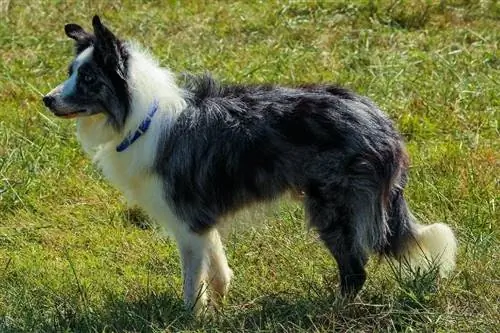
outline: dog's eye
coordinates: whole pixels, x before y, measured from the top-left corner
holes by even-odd
[[[89,74],[85,74],[83,77],[84,82],[87,83],[91,83],[95,80],[94,76],[93,76]]]

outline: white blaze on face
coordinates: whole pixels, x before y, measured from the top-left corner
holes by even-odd
[[[82,64],[86,62],[91,58],[93,51],[94,47],[89,47],[80,53],[75,60],[72,65],[73,69],[72,74],[63,84],[61,93],[61,97],[66,97],[72,94],[76,88],[77,81],[78,75],[78,69]]]

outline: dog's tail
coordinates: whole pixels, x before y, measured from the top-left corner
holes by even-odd
[[[419,270],[427,271],[433,268],[437,268],[440,276],[445,276],[453,270],[455,266],[455,260],[457,248],[457,242],[454,234],[450,227],[441,223],[437,223],[429,225],[422,225],[417,223],[408,208],[404,198],[402,188],[397,188],[391,192],[388,214],[388,220],[389,234],[387,238],[387,245],[381,250],[382,254],[388,255],[396,259],[413,270],[421,269]]]

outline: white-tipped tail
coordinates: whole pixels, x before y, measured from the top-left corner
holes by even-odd
[[[414,239],[408,244],[406,249],[402,255],[403,262],[409,263],[413,269],[417,269],[428,270],[433,267],[439,267],[439,275],[442,277],[447,276],[454,269],[455,265],[457,246],[457,242],[454,234],[450,227],[441,223],[429,225],[424,225],[414,224]]]

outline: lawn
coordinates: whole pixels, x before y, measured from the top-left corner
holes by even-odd
[[[169,1],[0,1],[0,332],[121,332],[125,331],[324,332],[500,332],[500,218],[498,208],[500,189],[500,139],[498,127],[500,104],[500,5],[495,0],[383,1],[280,2],[276,1],[179,2]],[[254,228],[226,228],[225,243],[235,278],[223,309],[198,319],[192,318],[182,307],[180,269],[175,245],[155,228],[140,211],[128,209],[119,193],[106,182],[83,154],[74,134],[74,123],[53,118],[41,104],[41,96],[65,78],[67,65],[72,58],[73,44],[64,34],[63,24],[74,22],[90,28],[92,16],[97,13],[119,36],[139,42],[173,71],[211,72],[224,82],[271,82],[291,85],[312,82],[337,82],[371,98],[392,117],[405,138],[411,157],[410,182],[406,194],[414,213],[424,224],[442,220],[455,230],[460,243],[457,268],[450,278],[437,281],[425,275],[406,277],[389,265],[373,257],[369,265],[369,279],[359,297],[351,304],[342,304],[335,299],[338,282],[336,265],[313,233],[305,229],[303,209],[297,204],[286,200],[237,217],[240,222],[257,222]]]

